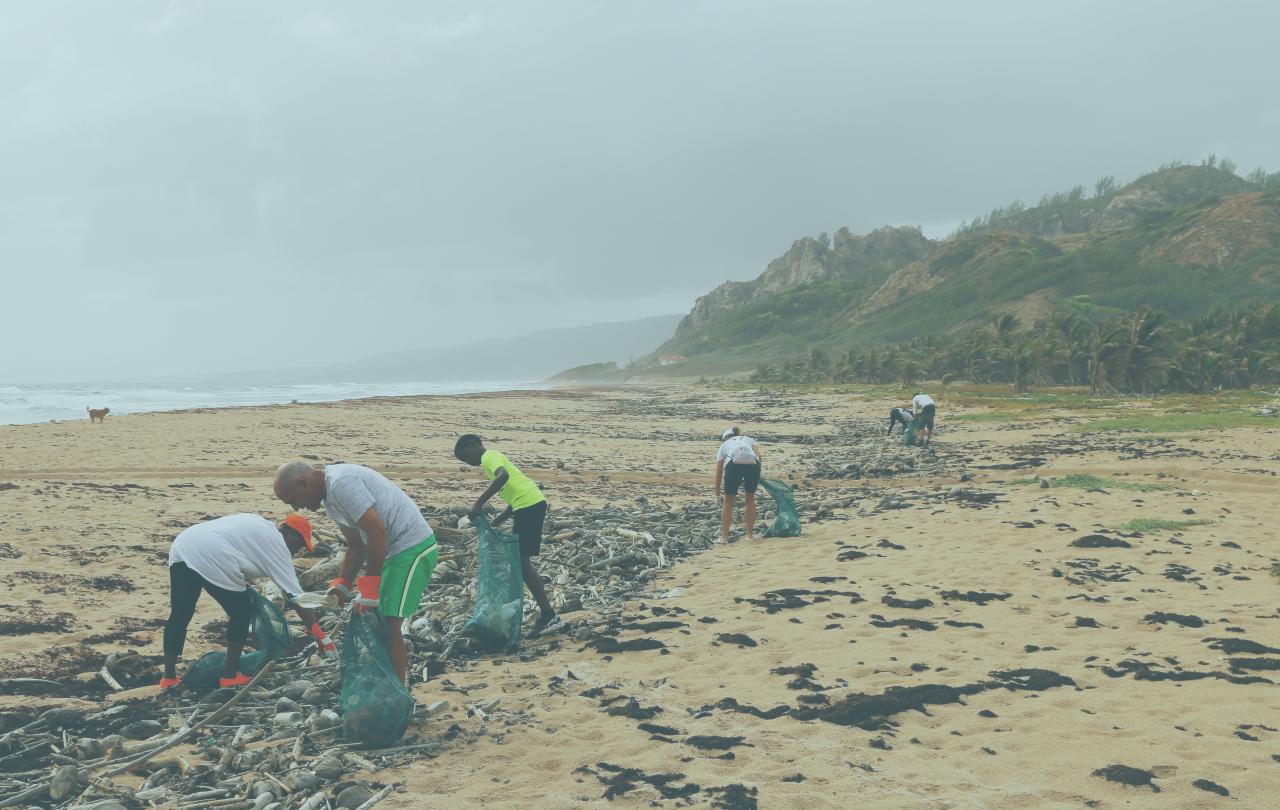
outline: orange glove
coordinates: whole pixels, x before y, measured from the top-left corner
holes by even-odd
[[[337,650],[336,645],[324,631],[318,623],[313,623],[307,632],[315,639],[321,655],[325,658],[334,658],[337,654]]]
[[[343,578],[335,578],[329,582],[330,587],[328,593],[332,593],[338,596],[340,607],[345,607],[347,602],[351,600],[352,596],[352,584],[350,580]]]
[[[379,603],[379,592],[381,580],[381,576],[362,576],[357,578],[356,585],[359,595],[355,600],[355,610],[361,612],[376,610]]]

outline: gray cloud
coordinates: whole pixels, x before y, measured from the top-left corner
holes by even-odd
[[[0,264],[6,281],[0,303],[1,379],[30,380],[226,369],[351,359],[368,353],[684,310],[694,297],[727,278],[751,278],[798,235],[920,222],[935,236],[986,208],[1114,174],[1126,179],[1169,159],[1228,154],[1243,167],[1280,168],[1280,109],[1270,101],[1280,59],[1270,40],[1280,25],[1280,7],[1264,2],[987,3],[709,2],[605,3],[34,2],[0,9]],[[316,333],[312,341],[274,339],[294,321]]]

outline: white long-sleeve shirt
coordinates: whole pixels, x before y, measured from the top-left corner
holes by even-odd
[[[169,565],[182,562],[212,584],[230,591],[244,591],[252,579],[268,577],[289,597],[304,593],[292,563],[292,556],[279,530],[274,524],[258,515],[245,513],[232,515],[197,524],[182,531],[174,540],[169,553]]]

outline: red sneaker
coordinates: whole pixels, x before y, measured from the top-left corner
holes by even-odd
[[[229,688],[242,686],[248,684],[252,678],[242,673],[238,673],[233,677],[220,677],[219,684],[221,688]]]
[[[160,680],[159,685],[161,690],[166,690],[181,685],[182,682],[180,677],[171,678],[163,677]]]

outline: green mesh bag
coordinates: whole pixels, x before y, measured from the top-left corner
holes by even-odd
[[[914,420],[905,428],[902,439],[902,443],[907,446],[917,446],[918,442],[916,422]]]
[[[249,675],[256,674],[267,662],[281,657],[288,651],[292,642],[286,618],[280,609],[253,589],[249,588],[251,607],[251,641],[256,640],[257,650],[242,652],[239,661],[239,671]],[[217,687],[226,663],[226,650],[222,649],[205,654],[192,663],[182,677],[183,684],[198,692],[208,691]]]
[[[386,624],[375,611],[361,613],[353,612],[347,622],[341,647],[341,687],[339,708],[345,740],[370,748],[392,747],[400,740],[412,719],[414,700],[393,669],[386,647]]]
[[[476,639],[489,649],[504,649],[518,644],[523,620],[523,591],[524,587],[518,539],[515,535],[492,527],[486,517],[481,515],[474,521],[478,531],[477,554],[477,577],[475,611],[462,630],[463,635]]]
[[[776,502],[776,517],[771,527],[766,531],[765,536],[770,537],[791,537],[798,536],[801,532],[800,524],[796,508],[793,490],[788,485],[776,480],[765,478],[761,478],[759,483]]]

